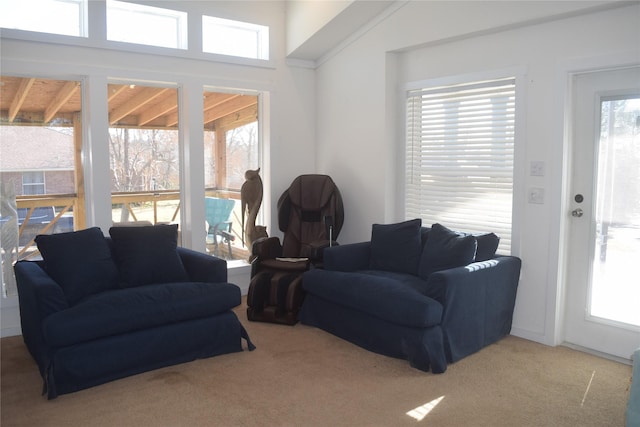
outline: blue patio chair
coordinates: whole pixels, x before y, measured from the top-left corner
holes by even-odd
[[[229,257],[232,257],[231,242],[235,240],[235,236],[232,233],[232,223],[230,217],[236,201],[232,199],[224,199],[212,197],[205,197],[205,215],[208,228],[207,235],[207,243],[211,242],[214,246],[214,255],[219,257],[219,243],[227,243]]]

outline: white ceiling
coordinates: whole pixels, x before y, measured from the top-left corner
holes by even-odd
[[[373,19],[384,11],[388,7],[397,2],[394,0],[379,0],[373,1],[358,0],[354,1],[343,1],[342,3],[348,4],[343,10],[321,26],[319,30],[314,33],[301,44],[293,49],[287,56],[290,59],[313,61],[318,59],[355,33]],[[313,17],[306,17],[310,19]]]

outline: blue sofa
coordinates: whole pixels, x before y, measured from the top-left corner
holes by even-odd
[[[21,261],[15,264],[23,339],[38,366],[44,382],[44,391],[49,399],[130,375],[188,361],[242,350],[242,338],[246,339],[249,351],[255,348],[232,308],[241,304],[241,292],[236,285],[228,283],[226,261],[177,246],[177,227],[168,225],[144,227],[111,227],[109,239],[97,227],[76,232],[37,236],[36,242],[43,257],[43,261]]]
[[[507,335],[510,331],[522,260],[513,256],[495,256],[499,238],[494,234],[470,235],[453,231],[435,223],[432,228],[422,228],[420,219],[394,224],[383,225],[373,224],[371,241],[337,246],[324,250],[324,269],[310,270],[303,275],[304,300],[300,314],[301,322],[324,330],[371,351],[397,358],[407,359],[412,367],[435,373],[445,372],[447,365],[475,352]]]

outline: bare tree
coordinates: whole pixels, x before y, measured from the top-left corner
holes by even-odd
[[[110,155],[110,162],[112,174],[112,190],[118,192],[148,191],[179,188],[178,158],[177,149],[177,137],[176,132],[156,129],[148,130],[143,129],[111,128],[109,133]]]

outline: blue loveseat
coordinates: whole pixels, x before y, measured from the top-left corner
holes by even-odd
[[[23,339],[38,366],[44,382],[44,390],[50,398],[149,370],[193,360],[242,350],[242,338],[246,339],[249,350],[255,348],[232,308],[241,304],[240,288],[227,282],[226,261],[177,246],[177,226],[163,225],[146,227],[111,227],[109,237],[105,237],[98,227],[76,232],[37,236],[36,242],[43,257],[43,261],[21,261],[15,264]]]
[[[437,223],[426,229],[418,219],[395,224],[373,224],[371,241],[337,246],[324,250],[324,269],[311,270],[303,274],[304,301],[299,315],[302,323],[320,328],[371,351],[393,357],[406,359],[417,369],[441,373],[447,369],[447,365],[475,352],[507,335],[510,331],[522,260],[513,256],[495,256],[499,238],[494,234],[471,235],[455,232]]]

